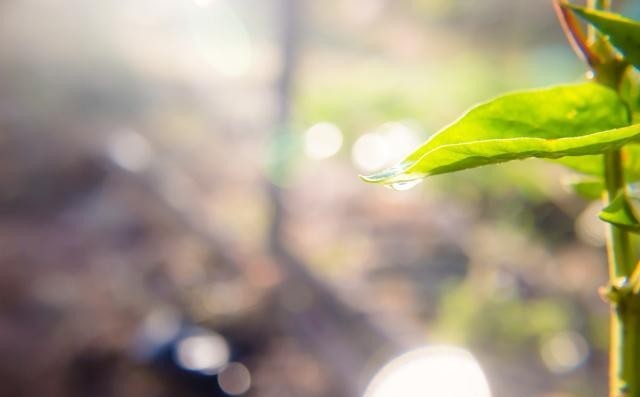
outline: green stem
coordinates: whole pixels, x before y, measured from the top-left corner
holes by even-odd
[[[626,294],[620,301],[613,304],[611,323],[611,352],[610,374],[611,378],[610,397],[640,397],[640,301],[637,294]]]
[[[611,333],[610,350],[610,397],[640,397],[640,300],[638,295],[626,288],[612,304],[612,312],[610,326]],[[607,242],[611,285],[624,287],[634,268],[634,256],[632,246],[628,232],[610,224]],[[605,180],[607,191],[607,201],[610,202],[617,195],[624,192],[625,186],[622,163],[621,151],[617,150],[605,153]]]
[[[622,357],[618,358],[622,361],[619,376],[623,387],[629,397],[640,397],[640,315],[640,305],[638,305],[638,296],[634,295],[623,305],[619,305],[616,315],[620,324],[619,335],[620,345],[619,347],[622,351]]]
[[[640,295],[636,286],[628,284],[635,267],[635,257],[630,237],[627,231],[610,224],[607,241],[607,246],[609,265],[610,284],[619,288],[618,298],[612,301],[610,325],[610,397],[640,397]],[[602,56],[609,53],[606,40],[597,33],[593,27],[589,26],[589,36],[592,48],[605,63],[595,70],[597,80],[616,89],[622,69],[616,66],[614,58]],[[621,153],[619,149],[604,154],[606,201],[611,202],[617,195],[625,192],[625,181]],[[611,0],[588,0],[587,6],[597,9],[608,10],[611,6]]]
[[[631,244],[629,234],[623,229],[612,225],[609,229],[609,242],[608,251],[610,275],[611,282],[620,277],[627,277],[630,273],[629,265],[633,263],[631,251]],[[611,202],[618,194],[624,192],[624,180],[621,154],[619,150],[615,150],[604,154],[605,181],[607,192],[607,203]]]

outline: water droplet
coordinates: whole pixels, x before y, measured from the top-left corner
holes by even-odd
[[[398,191],[403,191],[408,190],[414,187],[419,184],[423,180],[421,179],[415,179],[413,180],[412,180],[397,182],[386,185],[385,186],[393,190]]]

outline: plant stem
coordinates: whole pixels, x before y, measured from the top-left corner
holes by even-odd
[[[607,245],[609,266],[610,286],[618,289],[617,297],[611,303],[610,336],[610,380],[609,397],[640,397],[640,296],[635,285],[629,285],[629,279],[635,270],[635,256],[628,232],[609,223]],[[625,182],[621,151],[615,150],[604,154],[606,202],[611,202],[617,195],[625,192]],[[616,90],[622,69],[617,68],[614,63],[613,68],[596,69],[596,79]],[[600,54],[608,51],[602,47],[607,44],[590,25],[588,34],[594,50]],[[588,0],[587,7],[603,10],[609,10],[612,0]],[[613,61],[604,57],[606,63]]]
[[[609,273],[611,281],[621,277],[627,277],[630,273],[629,265],[633,263],[631,252],[631,245],[628,233],[623,229],[613,225],[609,229],[609,244],[608,248],[609,268]],[[604,157],[605,181],[607,192],[607,203],[611,202],[616,196],[624,191],[624,180],[622,163],[620,150],[616,150],[605,153]]]
[[[612,302],[612,311],[610,325],[610,397],[640,397],[640,301],[638,295],[627,289],[620,292],[619,297]],[[608,244],[609,271],[611,285],[615,287],[624,288],[629,277],[634,269],[634,258],[632,246],[628,232],[614,225],[609,225]],[[605,180],[607,191],[607,202],[611,201],[619,194],[624,192],[625,186],[622,163],[621,151],[617,150],[605,153]]]
[[[621,325],[618,331],[619,348],[622,352],[621,357],[617,357],[621,362],[618,375],[620,381],[618,387],[619,393],[625,396],[636,397],[640,397],[640,367],[639,363],[640,359],[640,306],[636,295],[631,297],[633,298],[618,307],[616,311],[617,322]],[[626,395],[619,392],[623,390],[626,391]]]

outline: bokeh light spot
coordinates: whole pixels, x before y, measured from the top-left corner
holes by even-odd
[[[553,334],[542,341],[540,348],[540,353],[543,360],[548,369],[555,373],[564,373],[572,371],[581,365],[586,359],[589,353],[589,348],[587,342],[580,334],[570,331]]]
[[[304,143],[304,154],[310,158],[317,159],[323,159],[328,158],[336,154],[342,146],[343,142],[343,135],[340,129],[334,124],[326,122],[322,122],[313,125],[305,132]]]
[[[352,160],[354,164],[360,171],[367,172],[380,170],[381,168],[391,166],[399,162],[407,155],[419,145],[419,138],[417,132],[409,126],[400,122],[390,122],[381,125],[372,132],[364,134],[358,138],[352,148]]]
[[[213,333],[189,336],[179,341],[176,350],[176,358],[179,364],[184,368],[189,370],[198,371],[208,374],[215,374],[228,363],[230,355],[229,345],[221,335]]]
[[[390,154],[384,138],[379,133],[370,133],[360,136],[353,146],[352,151],[352,158],[355,165],[359,170],[367,172],[378,170],[386,165],[389,161]]]
[[[218,383],[221,389],[226,393],[234,396],[243,394],[248,391],[251,385],[251,375],[246,366],[238,362],[232,362],[223,369],[218,375]]]
[[[407,125],[399,122],[391,122],[384,124],[377,129],[377,132],[381,134],[385,140],[389,149],[390,159],[391,162],[395,163],[400,161],[418,146],[419,140],[417,133]]]
[[[444,346],[436,346],[418,349],[402,355],[389,363],[376,375],[365,393],[364,397],[422,397],[426,396],[449,397],[490,397],[489,387],[485,376],[480,366],[470,353],[462,349]]]

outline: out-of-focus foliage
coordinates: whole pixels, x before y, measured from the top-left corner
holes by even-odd
[[[438,332],[445,336],[449,339],[455,335],[458,342],[471,343],[477,346],[483,346],[495,338],[497,347],[509,351],[513,351],[513,345],[521,349],[523,354],[531,351],[531,345],[542,335],[561,332],[571,328],[571,310],[558,302],[544,297],[528,300],[524,303],[520,303],[511,296],[500,294],[489,296],[480,288],[476,288],[466,283],[450,290],[439,308],[441,314]]]

